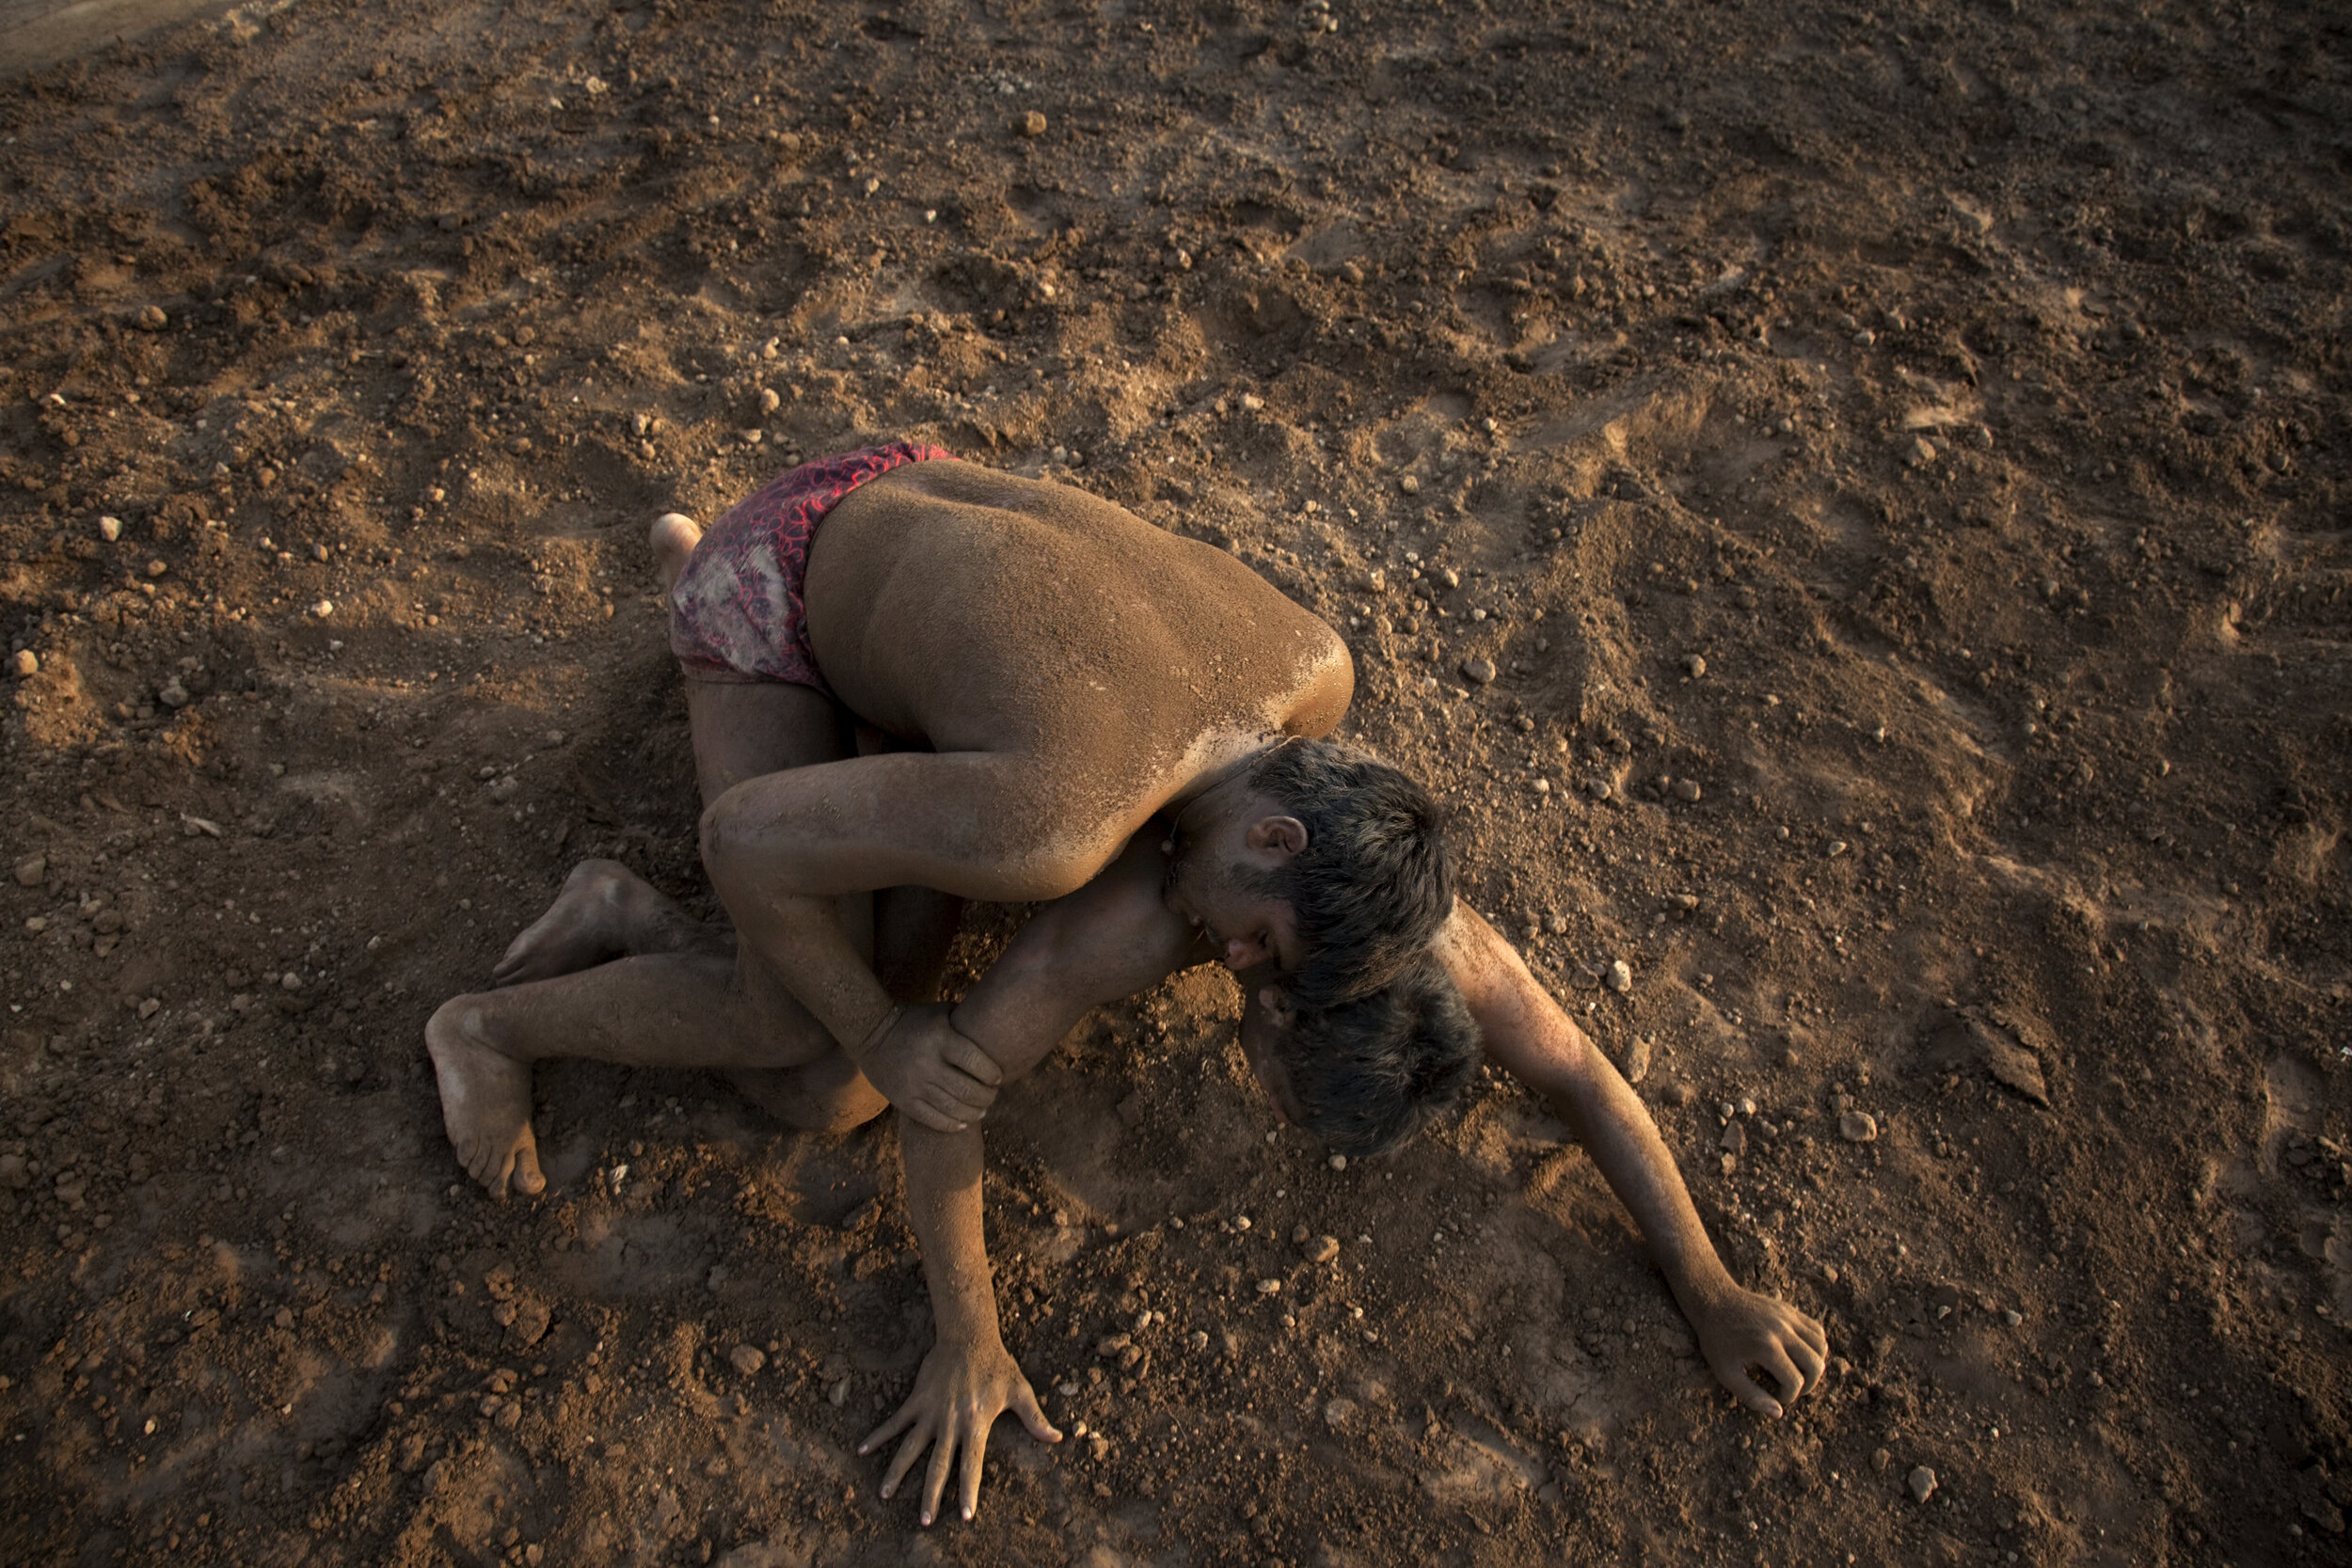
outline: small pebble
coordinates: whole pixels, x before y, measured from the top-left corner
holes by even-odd
[[[12,673],[19,677],[29,677],[39,673],[40,663],[34,650],[24,649],[16,652],[11,657],[10,666]]]
[[[1907,1479],[1908,1489],[1916,1501],[1923,1504],[1929,1500],[1937,1488],[1937,1477],[1932,1469],[1923,1465],[1913,1468]]]
[[[1498,672],[1497,667],[1492,660],[1483,657],[1472,657],[1462,661],[1458,667],[1464,678],[1475,684],[1484,685],[1495,680]]]
[[[138,317],[138,324],[144,330],[154,331],[161,330],[168,325],[169,318],[167,312],[159,307],[151,304],[142,308]]]
[[[1630,992],[1633,984],[1632,973],[1629,963],[1620,958],[1612,961],[1607,971],[1605,982],[1609,989],[1619,993]]]
[[[1282,1288],[1282,1283],[1279,1278],[1265,1277],[1257,1281],[1256,1289],[1259,1293],[1264,1295],[1272,1295],[1279,1293]]]
[[[1646,1037],[1636,1037],[1627,1053],[1622,1069],[1623,1075],[1629,1084],[1639,1084],[1645,1078],[1651,1067],[1652,1048]]]
[[[766,1364],[766,1355],[761,1350],[748,1343],[738,1343],[728,1353],[728,1360],[739,1374],[748,1377],[758,1373]]]
[[[1046,116],[1040,111],[1029,110],[1014,122],[1012,128],[1017,135],[1026,138],[1038,138],[1046,133],[1049,123]]]
[[[760,407],[763,414],[773,414],[780,408],[782,398],[773,388],[762,388],[759,397]]]
[[[157,701],[167,707],[176,709],[187,705],[191,698],[176,676],[167,680],[157,692]]]
[[[1334,1171],[1343,1171],[1347,1168],[1348,1157],[1343,1154],[1332,1154],[1327,1161],[1328,1167]]]
[[[1701,799],[1703,791],[1701,786],[1696,781],[1686,778],[1674,780],[1672,790],[1676,797],[1686,802],[1695,802]]]
[[[331,616],[335,608],[332,602],[323,598],[311,607],[310,613],[315,617],[322,619]]]
[[[1585,792],[1596,801],[1606,801],[1612,795],[1612,786],[1607,781],[1600,779],[1594,779],[1585,784]]]
[[[109,543],[119,541],[124,526],[119,517],[111,515],[103,515],[98,519],[97,528],[101,538]]]
[[[1688,674],[1693,678],[1703,677],[1707,673],[1708,666],[1704,657],[1692,653],[1684,659],[1684,667]]]
[[[1838,1123],[1840,1135],[1848,1141],[1860,1144],[1874,1141],[1879,1134],[1878,1125],[1872,1116],[1865,1112],[1850,1111],[1840,1116]]]
[[[2008,1326],[2014,1327],[2021,1326],[2024,1321],[2023,1315],[2015,1309],[2004,1309],[2002,1316],[2005,1323]]]
[[[1421,486],[1418,477],[1409,473],[1399,477],[1398,485],[1401,492],[1407,495],[1415,495],[1419,493]]]
[[[1460,575],[1456,569],[1450,567],[1444,567],[1437,570],[1434,574],[1437,579],[1449,591],[1458,589],[1461,582]]]
[[[1315,1237],[1306,1244],[1305,1255],[1309,1262],[1325,1265],[1336,1259],[1340,1252],[1340,1244],[1334,1237],[1326,1235]]]
[[[12,869],[15,879],[21,886],[39,886],[45,880],[47,866],[45,856],[35,855],[19,861]]]
[[[1246,412],[1260,412],[1265,407],[1263,398],[1253,393],[1244,393],[1239,400],[1240,407]]]

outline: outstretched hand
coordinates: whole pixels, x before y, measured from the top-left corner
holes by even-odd
[[[934,1132],[961,1132],[981,1119],[993,1104],[1004,1073],[984,1050],[953,1028],[946,1006],[909,1007],[859,1065],[868,1081],[892,1105]]]
[[[977,1508],[988,1433],[998,1416],[1009,1408],[1040,1441],[1059,1443],[1062,1433],[1047,1422],[1027,1380],[1000,1342],[979,1345],[952,1344],[943,1338],[926,1356],[910,1397],[896,1414],[865,1439],[858,1450],[863,1456],[900,1433],[904,1435],[880,1490],[888,1499],[928,1448],[931,1450],[919,1514],[923,1527],[932,1524],[957,1454],[961,1449],[960,1511],[962,1520],[972,1520]]]
[[[1702,1353],[1720,1383],[1743,1404],[1759,1415],[1776,1418],[1805,1391],[1820,1382],[1826,1368],[1828,1342],[1822,1324],[1787,1303],[1728,1284],[1720,1293],[1693,1311],[1686,1307],[1698,1338]],[[1760,1369],[1779,1389],[1777,1400],[1754,1374]]]

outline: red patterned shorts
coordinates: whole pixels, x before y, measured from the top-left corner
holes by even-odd
[[[954,457],[944,449],[921,443],[895,442],[803,465],[783,474],[722,515],[703,536],[670,593],[670,640],[673,652],[690,674],[707,681],[798,683],[831,696],[808,643],[803,594],[810,545],[820,518],[857,486],[908,463]]]

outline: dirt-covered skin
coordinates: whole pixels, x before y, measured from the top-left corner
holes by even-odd
[[[0,1558],[37,1562],[1067,1562],[1931,1561],[2323,1563],[2345,1550],[2352,937],[2347,937],[2347,40],[2328,8],[1069,5],[453,7],[249,9],[12,81],[0,95],[0,631],[9,655],[0,873]],[[931,1334],[883,1122],[836,1140],[787,1133],[718,1079],[563,1062],[535,1074],[541,1196],[489,1203],[452,1157],[421,1033],[436,1004],[493,974],[582,859],[612,859],[705,920],[692,759],[644,536],[662,512],[707,519],[788,460],[894,436],[1067,482],[1232,553],[1348,635],[1359,681],[1348,727],[1460,805],[1469,888],[1647,1099],[1735,1275],[1822,1318],[1841,1365],[1781,1423],[1756,1420],[1718,1390],[1592,1165],[1532,1101],[1499,1087],[1394,1159],[1339,1169],[1271,1121],[1231,1037],[1232,986],[1207,972],[1098,1018],[990,1113],[989,1200],[1006,1341],[1069,1440],[1047,1449],[1001,1423],[980,1518],[927,1532],[854,1447],[907,1392]],[[1001,947],[1014,913],[977,910],[958,945],[960,985]]]

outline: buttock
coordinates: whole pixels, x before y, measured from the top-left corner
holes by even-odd
[[[831,697],[808,640],[803,594],[809,548],[818,526],[828,513],[858,486],[909,463],[954,458],[952,453],[926,443],[894,442],[802,465],[776,478],[722,515],[703,536],[670,591],[671,648],[690,678],[723,683],[782,682],[805,686]]]

